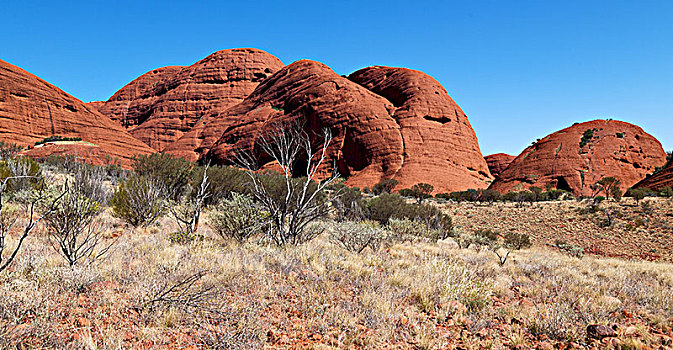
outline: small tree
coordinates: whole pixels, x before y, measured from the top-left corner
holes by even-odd
[[[319,171],[327,159],[327,151],[333,138],[330,129],[323,129],[321,135],[315,135],[318,140],[314,143],[311,136],[304,129],[304,125],[296,121],[274,125],[269,131],[260,135],[256,143],[263,154],[271,157],[281,168],[281,176],[260,172],[261,162],[259,156],[250,152],[238,151],[236,160],[240,166],[248,170],[250,189],[252,196],[269,214],[270,223],[268,233],[268,237],[279,246],[302,243],[313,238],[318,232],[310,229],[309,224],[327,215],[328,205],[324,190],[339,177],[335,169],[333,174],[317,183]]]
[[[413,185],[411,189],[411,195],[417,200],[418,204],[421,204],[424,199],[431,198],[433,194],[431,194],[434,189],[435,188],[431,185],[426,183],[420,183]]]
[[[639,205],[640,201],[646,197],[648,192],[646,189],[642,188],[638,188],[632,189],[634,188],[627,190],[627,195],[632,197],[636,201],[636,205]]]
[[[397,180],[393,179],[382,179],[382,180],[373,186],[372,187],[372,193],[376,195],[379,195],[383,193],[388,193],[388,194],[392,193],[394,189],[399,183]]]
[[[190,241],[196,237],[202,209],[206,200],[210,195],[208,191],[210,184],[208,177],[208,165],[206,165],[197,191],[193,198],[188,198],[184,204],[175,204],[169,205],[169,209],[179,228],[178,237],[182,237],[182,241]]]
[[[502,237],[495,231],[488,229],[480,229],[475,232],[471,242],[486,247],[490,250],[498,257],[500,265],[503,267],[512,251],[523,249],[531,246],[530,237],[525,234],[510,232],[507,233]]]
[[[621,183],[622,182],[614,177],[604,177],[596,183],[596,187],[598,191],[603,191],[605,194],[605,198],[609,199],[611,195],[614,196],[615,192],[620,190],[619,188]],[[621,198],[621,191],[618,196]]]

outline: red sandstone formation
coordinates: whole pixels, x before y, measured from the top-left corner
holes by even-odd
[[[407,188],[421,182],[433,184],[436,192],[449,192],[459,190],[485,188],[493,178],[480,151],[477,138],[465,114],[437,81],[423,72],[408,69],[376,66],[362,69],[350,75],[349,79],[386,98],[396,107],[391,115],[400,126],[404,145],[403,166],[393,177],[399,181],[398,188]]]
[[[497,178],[509,165],[516,157],[508,154],[502,153],[495,154],[489,155],[485,157],[486,161],[491,174]]]
[[[401,167],[403,160],[403,145],[399,127],[390,114],[394,108],[387,100],[340,76],[323,64],[305,59],[287,66],[260,84],[254,92],[242,102],[221,113],[206,117],[177,142],[168,147],[167,151],[193,160],[200,157],[209,157],[220,163],[230,163],[236,150],[251,149],[260,133],[265,131],[280,119],[305,118],[310,131],[317,131],[325,126],[332,130],[334,138],[329,150],[327,165],[337,164],[339,171],[349,178],[349,184],[360,186],[370,186],[384,177],[392,177]]]
[[[544,189],[548,186],[571,191],[576,195],[589,195],[593,192],[589,187],[604,177],[614,177],[620,180],[622,189],[629,188],[666,162],[666,154],[658,141],[639,127],[625,122],[610,120],[596,120],[575,125],[549,135],[524,150],[492,184],[489,188],[505,193],[512,190],[519,190],[536,186]]]
[[[667,164],[667,166],[656,174],[647,177],[632,187],[636,188],[641,187],[645,187],[654,190],[660,190],[666,187],[673,187],[673,160]]]
[[[252,92],[259,83],[283,67],[282,62],[275,57],[263,51],[255,49],[230,49],[216,52],[189,67],[165,67],[148,72],[130,83],[113,95],[104,105],[99,107],[100,112],[128,128],[131,134],[157,150],[161,150],[190,130],[200,118],[212,113],[220,112],[241,101]]]
[[[113,157],[121,158],[124,165],[134,154],[146,154],[152,152],[149,147],[133,137],[114,122],[103,116],[80,101],[41,79],[0,59],[0,139],[6,142],[13,143],[26,147],[31,146],[47,137],[54,135],[65,137],[80,137],[84,141],[98,145],[107,154]]]
[[[251,149],[260,132],[280,119],[306,118],[311,132],[329,126],[335,137],[329,152],[328,164],[336,163],[340,173],[348,177],[348,184],[356,186],[370,186],[384,178],[396,178],[400,183],[400,188],[423,182],[432,184],[437,192],[443,192],[473,188],[484,188],[491,177],[485,162],[479,150],[476,138],[466,116],[438,83],[423,73],[406,69],[374,67],[354,73],[349,80],[338,75],[321,63],[305,60],[291,64],[261,83],[255,91],[241,103],[221,113],[215,113],[203,119],[189,132],[175,143],[167,147],[168,152],[193,160],[208,157],[222,163],[230,162],[236,149]],[[379,80],[387,74],[392,74],[390,84]]]

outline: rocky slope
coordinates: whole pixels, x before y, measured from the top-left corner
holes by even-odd
[[[636,188],[641,187],[645,187],[654,190],[660,190],[666,187],[673,187],[673,161],[670,161],[665,168],[656,174],[647,177],[632,187]]]
[[[489,155],[484,158],[492,175],[497,178],[509,165],[516,157],[508,154],[502,153],[495,154]]]
[[[141,76],[124,87],[98,108],[101,113],[129,128],[130,133],[157,150],[161,150],[190,130],[200,118],[208,114],[221,111],[241,101],[252,92],[259,83],[283,67],[282,61],[259,49],[231,49],[219,51],[188,67],[173,66],[156,69]]]
[[[548,186],[571,191],[576,195],[591,195],[591,186],[602,178],[611,176],[620,180],[622,189],[629,188],[666,161],[666,154],[658,141],[639,127],[625,122],[610,120],[595,120],[588,122],[577,124],[549,135],[524,150],[500,176],[489,188],[505,193],[512,190],[519,190],[534,186],[544,188]]]
[[[13,143],[23,146],[33,146],[36,142],[52,135],[67,137],[80,137],[84,141],[98,145],[106,153],[113,157],[118,157],[125,163],[135,154],[146,154],[152,151],[148,146],[133,137],[116,123],[105,117],[75,98],[41,79],[0,59],[0,139],[6,142]]]
[[[390,116],[399,124],[403,141],[403,165],[395,174],[395,179],[399,181],[399,188],[408,188],[419,182],[434,184],[435,192],[447,192],[470,188],[485,188],[492,178],[487,165],[480,151],[477,139],[466,115],[438,82],[423,72],[402,68],[375,66],[362,69],[350,75],[349,79],[384,97],[395,107]]]

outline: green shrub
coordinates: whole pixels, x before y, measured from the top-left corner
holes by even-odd
[[[660,190],[659,195],[659,196],[664,197],[673,197],[673,188],[669,186],[667,186]]]
[[[378,183],[373,186],[372,187],[372,193],[375,195],[379,195],[384,193],[388,193],[388,194],[392,193],[394,189],[399,183],[397,180],[393,179],[383,179]]]
[[[205,200],[205,205],[215,205],[220,201],[227,199],[231,199],[234,193],[246,193],[249,179],[245,170],[240,169],[228,166],[210,166],[208,169],[208,174],[209,185],[207,191],[209,196]],[[205,167],[201,166],[196,166],[192,172],[192,190],[189,196],[194,197],[200,187]]]
[[[370,248],[375,251],[379,248],[380,244],[389,237],[385,230],[381,228],[377,221],[364,221],[360,222],[350,221],[343,221],[341,222],[335,222],[329,230],[329,238],[333,243],[343,247],[347,250],[356,253],[362,253],[366,248]]]
[[[141,226],[145,227],[151,224],[163,214],[165,210],[165,189],[162,183],[155,178],[137,175],[135,174],[120,183],[110,201],[113,211],[114,216],[120,218],[135,227]]]
[[[580,258],[584,255],[584,250],[581,246],[570,244],[563,240],[556,240],[554,246],[558,248],[561,252],[565,253],[573,257]]]
[[[329,187],[331,201],[331,204],[335,211],[335,218],[337,221],[350,220],[359,220],[364,219],[364,215],[365,201],[358,187],[349,187],[344,184],[342,180],[341,182],[336,182]]]
[[[35,143],[35,147],[36,146],[47,143],[47,142],[64,141],[82,141],[82,137],[64,137],[57,135],[53,135],[48,137],[47,137],[42,140]]]
[[[162,194],[165,199],[178,201],[184,193],[191,179],[191,175],[192,164],[182,158],[177,158],[171,154],[161,153],[155,153],[150,155],[145,155],[134,157],[132,166],[136,175],[149,179],[153,179],[156,183],[161,183],[164,190]]]
[[[219,236],[225,239],[233,239],[239,242],[244,242],[253,236],[261,234],[263,229],[267,226],[268,213],[263,212],[251,198],[245,195],[234,193],[231,199],[224,200],[210,215],[210,224]]]

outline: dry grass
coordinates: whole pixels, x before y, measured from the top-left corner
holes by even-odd
[[[84,265],[71,269],[46,243],[44,236],[34,236],[11,269],[0,275],[0,347],[74,348],[97,349],[198,347],[203,348],[414,348],[418,349],[532,346],[541,341],[584,344],[586,324],[617,322],[625,328],[631,325],[638,328],[638,337],[622,337],[623,343],[657,345],[673,324],[673,268],[671,264],[586,257],[580,260],[539,247],[518,252],[501,268],[492,252],[458,248],[453,242],[399,244],[377,252],[352,253],[331,243],[325,235],[298,247],[281,248],[225,242],[206,230],[204,240],[186,246],[169,242],[168,236],[175,228],[168,219],[149,229],[124,232],[108,256],[92,265]]]

